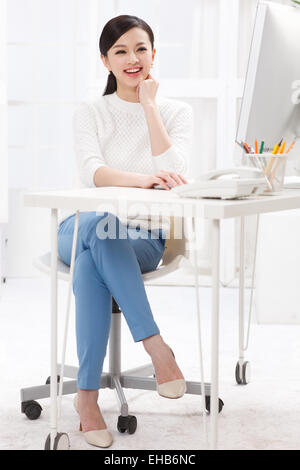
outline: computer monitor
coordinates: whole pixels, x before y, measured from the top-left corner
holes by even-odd
[[[271,148],[283,138],[289,143],[295,138],[300,137],[300,8],[264,1],[260,1],[257,6],[255,23],[250,52],[242,102],[236,137],[237,142],[247,142],[249,146],[253,146],[255,140],[264,141],[266,148]],[[299,139],[290,153],[290,160],[298,159],[300,165],[300,139]],[[242,155],[236,148],[235,160]]]

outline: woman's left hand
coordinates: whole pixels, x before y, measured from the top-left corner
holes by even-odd
[[[149,73],[146,79],[142,80],[137,87],[137,98],[143,106],[150,104],[154,104],[159,84],[159,82],[155,80],[155,78]]]

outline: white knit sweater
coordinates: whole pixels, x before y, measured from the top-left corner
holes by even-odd
[[[93,176],[98,167],[105,166],[124,171],[152,174],[161,169],[167,170],[186,175],[188,167],[188,161],[191,148],[193,129],[193,110],[189,104],[174,100],[157,96],[156,101],[161,117],[172,143],[171,147],[163,153],[157,156],[152,156],[148,126],[142,104],[129,102],[122,99],[115,93],[99,97],[93,101],[81,103],[75,110],[73,120],[74,149],[77,163],[78,177],[74,187],[83,187],[94,188]],[[167,218],[151,217],[151,221],[135,214],[134,218],[119,219],[131,227],[140,227],[146,229],[162,228],[168,230],[169,226]],[[59,224],[74,212],[60,211]]]

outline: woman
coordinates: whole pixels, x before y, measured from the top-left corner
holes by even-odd
[[[159,183],[167,191],[173,186],[188,183],[182,175],[186,170],[186,163],[192,131],[192,110],[188,104],[168,99],[155,99],[159,83],[149,74],[155,55],[153,32],[146,22],[136,16],[122,15],[110,20],[105,26],[100,37],[101,60],[110,73],[104,94],[90,103],[83,103],[75,110],[73,123],[75,151],[81,183],[86,187],[117,186],[152,188]],[[119,218],[109,213],[83,212],[79,218],[78,237],[74,270],[73,289],[75,297],[77,350],[79,362],[78,383],[78,393],[75,405],[80,417],[81,428],[87,441],[99,447],[106,447],[112,444],[112,435],[108,430],[97,403],[101,374],[108,341],[113,297],[121,308],[134,340],[143,342],[144,348],[151,357],[155,371],[158,394],[170,398],[179,398],[185,393],[186,387],[183,375],[176,362],[170,347],[163,341],[158,327],[154,320],[147,298],[141,273],[155,270],[163,255],[168,227],[168,221],[142,218],[137,215],[122,222]],[[58,252],[61,259],[70,265],[75,213],[60,221],[58,236]],[[118,229],[117,233],[125,232],[126,236],[108,237],[103,236],[103,227],[113,221]],[[138,229],[140,237],[135,237]]]

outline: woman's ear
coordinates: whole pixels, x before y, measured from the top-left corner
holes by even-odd
[[[155,58],[156,50],[156,49],[153,49],[152,58],[152,66]]]
[[[102,53],[100,56],[102,61],[104,65],[108,70],[109,72],[110,70],[110,69],[107,57],[105,57]]]

